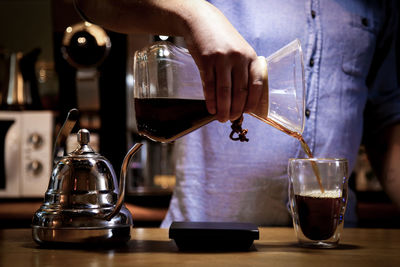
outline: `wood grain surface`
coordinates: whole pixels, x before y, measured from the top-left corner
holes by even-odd
[[[131,229],[132,239],[125,245],[118,247],[91,247],[87,246],[56,248],[44,248],[39,246],[31,239],[31,229],[8,229],[0,230],[0,266],[68,266],[72,267],[87,266],[213,266],[302,266],[306,267],[319,266],[327,267],[332,266],[400,266],[400,229],[369,229],[345,228],[340,247],[333,249],[310,249],[298,247],[293,228],[260,228],[260,240],[255,241],[253,248],[247,252],[180,252],[173,241],[168,238],[168,229],[150,228]]]

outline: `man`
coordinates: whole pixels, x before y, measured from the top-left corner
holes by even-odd
[[[286,168],[289,157],[305,157],[297,140],[280,132],[255,118],[245,115],[244,127],[249,129],[249,143],[232,142],[227,137],[230,131],[229,123],[218,123],[236,119],[243,113],[253,111],[259,100],[262,86],[262,69],[256,55],[267,56],[296,38],[300,39],[304,51],[306,82],[306,122],[303,136],[316,157],[336,157],[349,159],[350,171],[354,166],[364,127],[363,113],[367,114],[365,125],[367,145],[373,153],[378,172],[384,188],[393,201],[400,207],[400,145],[400,93],[396,79],[395,52],[395,37],[397,19],[392,2],[355,0],[259,1],[254,0],[232,1],[173,0],[167,1],[106,1],[80,0],[75,3],[88,19],[111,30],[127,33],[147,33],[183,36],[201,74],[208,111],[217,115],[219,122],[214,122],[177,141],[176,186],[169,210],[162,226],[167,227],[173,220],[212,221],[244,221],[264,225],[287,225],[291,221],[286,207],[287,197],[287,177]],[[352,225],[356,222],[354,201],[351,196],[345,221]]]

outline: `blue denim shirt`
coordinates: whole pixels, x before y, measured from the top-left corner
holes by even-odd
[[[300,39],[304,54],[306,82],[306,120],[303,136],[310,147],[315,157],[336,157],[349,159],[350,172],[354,166],[364,127],[363,115],[368,101],[368,116],[365,131],[377,131],[390,124],[400,121],[400,93],[396,78],[394,49],[395,17],[389,1],[345,0],[276,0],[262,1],[254,0],[232,1],[216,0],[211,2],[220,9],[241,34],[254,48],[258,55],[267,56],[296,38]],[[162,226],[167,227],[174,220],[211,221],[240,221],[251,222],[261,225],[288,225],[291,221],[286,205],[288,197],[287,170],[288,158],[305,156],[297,140],[252,117],[245,115],[243,127],[249,129],[249,143],[232,142],[229,138],[230,123],[213,122],[177,141],[176,145],[177,167],[176,172],[177,178],[175,190],[167,216]],[[354,197],[350,195],[345,222],[354,224],[356,220]]]

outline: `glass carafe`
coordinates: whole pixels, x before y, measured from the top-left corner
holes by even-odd
[[[159,42],[136,52],[134,58],[134,100],[138,133],[158,142],[171,142],[182,136],[191,132],[216,119],[214,115],[208,113],[206,107],[202,84],[198,68],[187,49],[179,47],[167,42]],[[250,114],[282,131],[293,136],[302,135],[304,125],[305,93],[303,58],[300,42],[296,39],[265,59],[266,82],[262,96],[255,112]]]

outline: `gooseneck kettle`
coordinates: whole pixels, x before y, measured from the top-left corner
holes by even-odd
[[[32,222],[32,237],[38,244],[73,243],[118,243],[130,240],[130,232],[132,224],[132,215],[124,204],[126,173],[127,167],[131,158],[142,145],[138,143],[130,149],[124,159],[121,170],[119,188],[113,167],[107,159],[94,151],[90,145],[90,134],[88,130],[84,129],[79,130],[77,135],[78,145],[76,149],[67,155],[64,155],[65,142],[77,120],[78,111],[74,109],[69,112],[66,120],[56,140],[54,152],[55,163],[43,204],[35,213]]]

